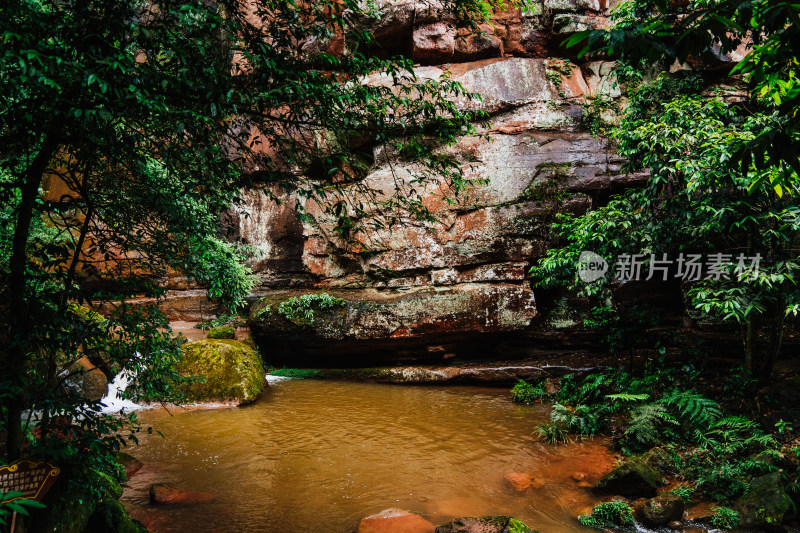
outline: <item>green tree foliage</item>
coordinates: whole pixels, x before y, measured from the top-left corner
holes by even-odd
[[[353,0],[298,3],[288,0],[237,1],[167,0],[153,4],[139,0],[20,0],[0,6],[0,350],[0,396],[10,459],[24,450],[62,460],[105,456],[124,442],[120,419],[100,416],[97,405],[62,394],[63,371],[83,354],[113,370],[125,366],[135,377],[134,393],[150,399],[169,399],[172,363],[180,356],[180,343],[171,338],[166,321],[157,311],[126,302],[132,295],[162,297],[158,279],[174,268],[204,283],[210,295],[233,309],[253,287],[251,272],[241,264],[244,250],[218,233],[220,213],[239,203],[242,187],[272,192],[276,186],[319,201],[346,237],[369,225],[388,225],[403,213],[429,220],[419,194],[426,180],[443,178],[457,194],[469,185],[456,161],[436,149],[471,131],[480,112],[460,110],[453,97],[474,97],[450,79],[416,79],[410,61],[402,58],[380,59],[367,27],[380,13],[372,3]],[[420,162],[412,175],[398,177],[396,190],[380,195],[359,181],[375,163],[374,152],[384,158],[413,157]],[[443,5],[464,24],[473,24],[493,8],[489,2],[458,0]],[[74,302],[102,310],[107,319],[93,322],[74,310]],[[351,187],[360,187],[378,208],[357,203]],[[378,73],[386,83],[363,84],[364,77]]]
[[[800,170],[800,127],[796,118],[800,104],[800,81],[798,77],[798,52],[800,45],[800,5],[784,0],[694,0],[686,2],[673,2],[669,0],[630,0],[619,5],[614,15],[615,23],[610,29],[581,32],[569,39],[569,44],[586,43],[582,52],[600,52],[614,57],[629,65],[643,64],[669,66],[676,62],[698,64],[718,61],[731,52],[744,52],[745,56],[738,64],[727,60],[732,74],[741,74],[748,84],[753,104],[764,113],[760,127],[750,136],[732,139],[729,145],[732,150],[731,164],[737,163],[743,175],[748,175],[754,168],[757,172],[748,183],[757,188],[766,179],[780,196],[786,186],[796,187]]]
[[[786,316],[795,316],[800,308],[800,294],[795,278],[800,267],[797,244],[800,233],[800,208],[796,185],[781,180],[782,166],[772,166],[762,170],[752,164],[744,174],[740,166],[731,164],[738,146],[757,138],[771,115],[730,103],[724,94],[707,94],[702,78],[694,75],[671,77],[664,75],[631,91],[631,102],[613,136],[618,140],[620,154],[628,159],[630,170],[650,170],[646,185],[613,198],[608,204],[581,216],[562,216],[555,226],[567,245],[550,252],[532,271],[540,285],[565,285],[605,302],[614,301],[610,283],[617,256],[639,254],[644,259],[643,274],[653,259],[688,259],[692,253],[708,258],[721,253],[716,274],[706,269],[696,280],[687,275],[681,284],[694,316],[708,317],[741,325],[746,370],[760,376],[768,376],[781,347]],[[592,250],[607,259],[612,266],[607,277],[588,285],[576,277],[577,259],[583,250]],[[779,180],[784,184],[780,195],[774,187]],[[755,269],[751,258],[761,258]],[[679,274],[674,268],[668,275]]]

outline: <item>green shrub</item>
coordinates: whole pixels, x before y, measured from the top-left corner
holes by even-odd
[[[513,401],[518,403],[529,404],[539,401],[548,396],[544,389],[544,383],[542,382],[533,385],[523,380],[519,380],[510,391]]]
[[[326,293],[319,293],[317,294],[309,294],[293,297],[279,303],[269,305],[259,312],[257,318],[261,318],[270,315],[274,312],[298,326],[309,326],[314,322],[315,316],[315,311],[320,311],[332,309],[336,307],[344,306],[346,302],[340,298],[332,296]]]
[[[695,491],[693,487],[682,485],[671,490],[670,493],[674,494],[678,496],[687,504],[691,502]]]
[[[718,528],[729,530],[739,526],[740,521],[738,512],[728,507],[717,507],[711,519],[711,524]]]
[[[277,369],[272,371],[270,375],[281,377],[286,377],[298,379],[312,379],[322,377],[323,373],[319,370],[311,369],[282,368],[284,369]]]
[[[207,338],[212,339],[235,339],[235,331],[233,327],[229,326],[218,326],[210,329],[207,335]]]
[[[618,526],[629,526],[634,524],[633,512],[631,507],[626,503],[619,501],[613,501],[600,504],[594,507],[590,515],[581,515],[577,518],[581,524],[588,527],[599,528],[604,528]]]

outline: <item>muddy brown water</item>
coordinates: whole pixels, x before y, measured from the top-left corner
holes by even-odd
[[[162,410],[143,411],[139,417],[166,436],[144,435],[138,448],[130,450],[146,464],[128,483],[122,500],[132,513],[156,532],[353,532],[363,517],[393,506],[408,510],[438,524],[460,516],[515,515],[542,533],[585,531],[574,517],[597,501],[586,486],[612,468],[615,462],[601,438],[563,446],[551,446],[536,442],[531,430],[549,417],[547,406],[525,406],[512,403],[507,390],[459,387],[405,386],[343,382],[291,380],[272,384],[257,403],[243,408],[185,411],[170,416]],[[153,506],[148,503],[147,488],[155,482],[166,482],[186,490],[215,493],[216,498],[211,502]],[[504,479],[505,473],[531,473],[539,479],[536,487],[519,494]]]

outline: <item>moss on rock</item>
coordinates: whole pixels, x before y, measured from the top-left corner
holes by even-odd
[[[219,326],[210,329],[207,335],[207,339],[235,339],[235,331],[233,327],[229,326]]]
[[[130,517],[118,500],[103,500],[97,507],[89,519],[86,527],[83,533],[147,533],[149,530],[140,522]]]
[[[184,377],[198,377],[196,381],[182,386],[187,398],[191,402],[217,402],[232,401],[242,404],[250,403],[259,397],[264,387],[265,372],[259,355],[247,344],[233,340],[207,339],[188,343],[183,346],[183,356],[176,366],[176,370]]]
[[[91,533],[105,531],[128,533],[136,533],[148,531],[141,524],[132,520],[118,502],[124,491],[119,482],[111,476],[97,470],[92,469],[82,474],[76,474],[72,478],[68,472],[63,472],[53,489],[46,496],[43,502],[47,508],[32,511],[28,533],[56,532],[61,533]],[[106,514],[114,527],[110,529],[93,529],[89,527],[92,522],[106,523]],[[102,513],[102,517],[95,520],[95,515],[98,511]]]

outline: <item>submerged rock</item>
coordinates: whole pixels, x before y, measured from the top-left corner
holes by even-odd
[[[232,340],[215,340],[207,339],[184,344],[182,358],[175,367],[181,375],[187,377],[202,377],[197,381],[183,386],[189,402],[222,402],[233,401],[240,405],[252,402],[261,394],[265,381],[265,371],[259,355],[247,344]]]
[[[659,495],[644,502],[636,507],[637,516],[642,523],[649,527],[659,527],[682,520],[685,506],[683,500],[677,495],[668,493]]]
[[[471,517],[459,518],[437,527],[434,533],[538,533],[519,520],[515,518],[507,516],[486,516],[475,518]]]
[[[530,474],[522,473],[509,473],[504,476],[504,478],[511,487],[518,492],[524,492],[530,488],[539,488],[543,485],[543,481]]]
[[[215,499],[217,496],[211,493],[203,492],[185,491],[166,483],[155,483],[149,489],[149,494],[150,502],[158,504],[187,503],[200,503],[210,501]]]
[[[654,470],[641,459],[631,459],[614,469],[595,484],[593,490],[600,494],[606,494],[619,495],[631,498],[648,497],[656,496],[658,484],[658,477]]]
[[[357,533],[433,533],[436,529],[435,525],[418,515],[396,508],[390,508],[369,516],[361,520],[358,528]]]
[[[776,527],[780,525],[785,517],[793,508],[792,500],[784,491],[780,472],[776,471],[769,474],[755,478],[751,482],[749,491],[735,502],[732,508],[739,513],[742,527]]]

